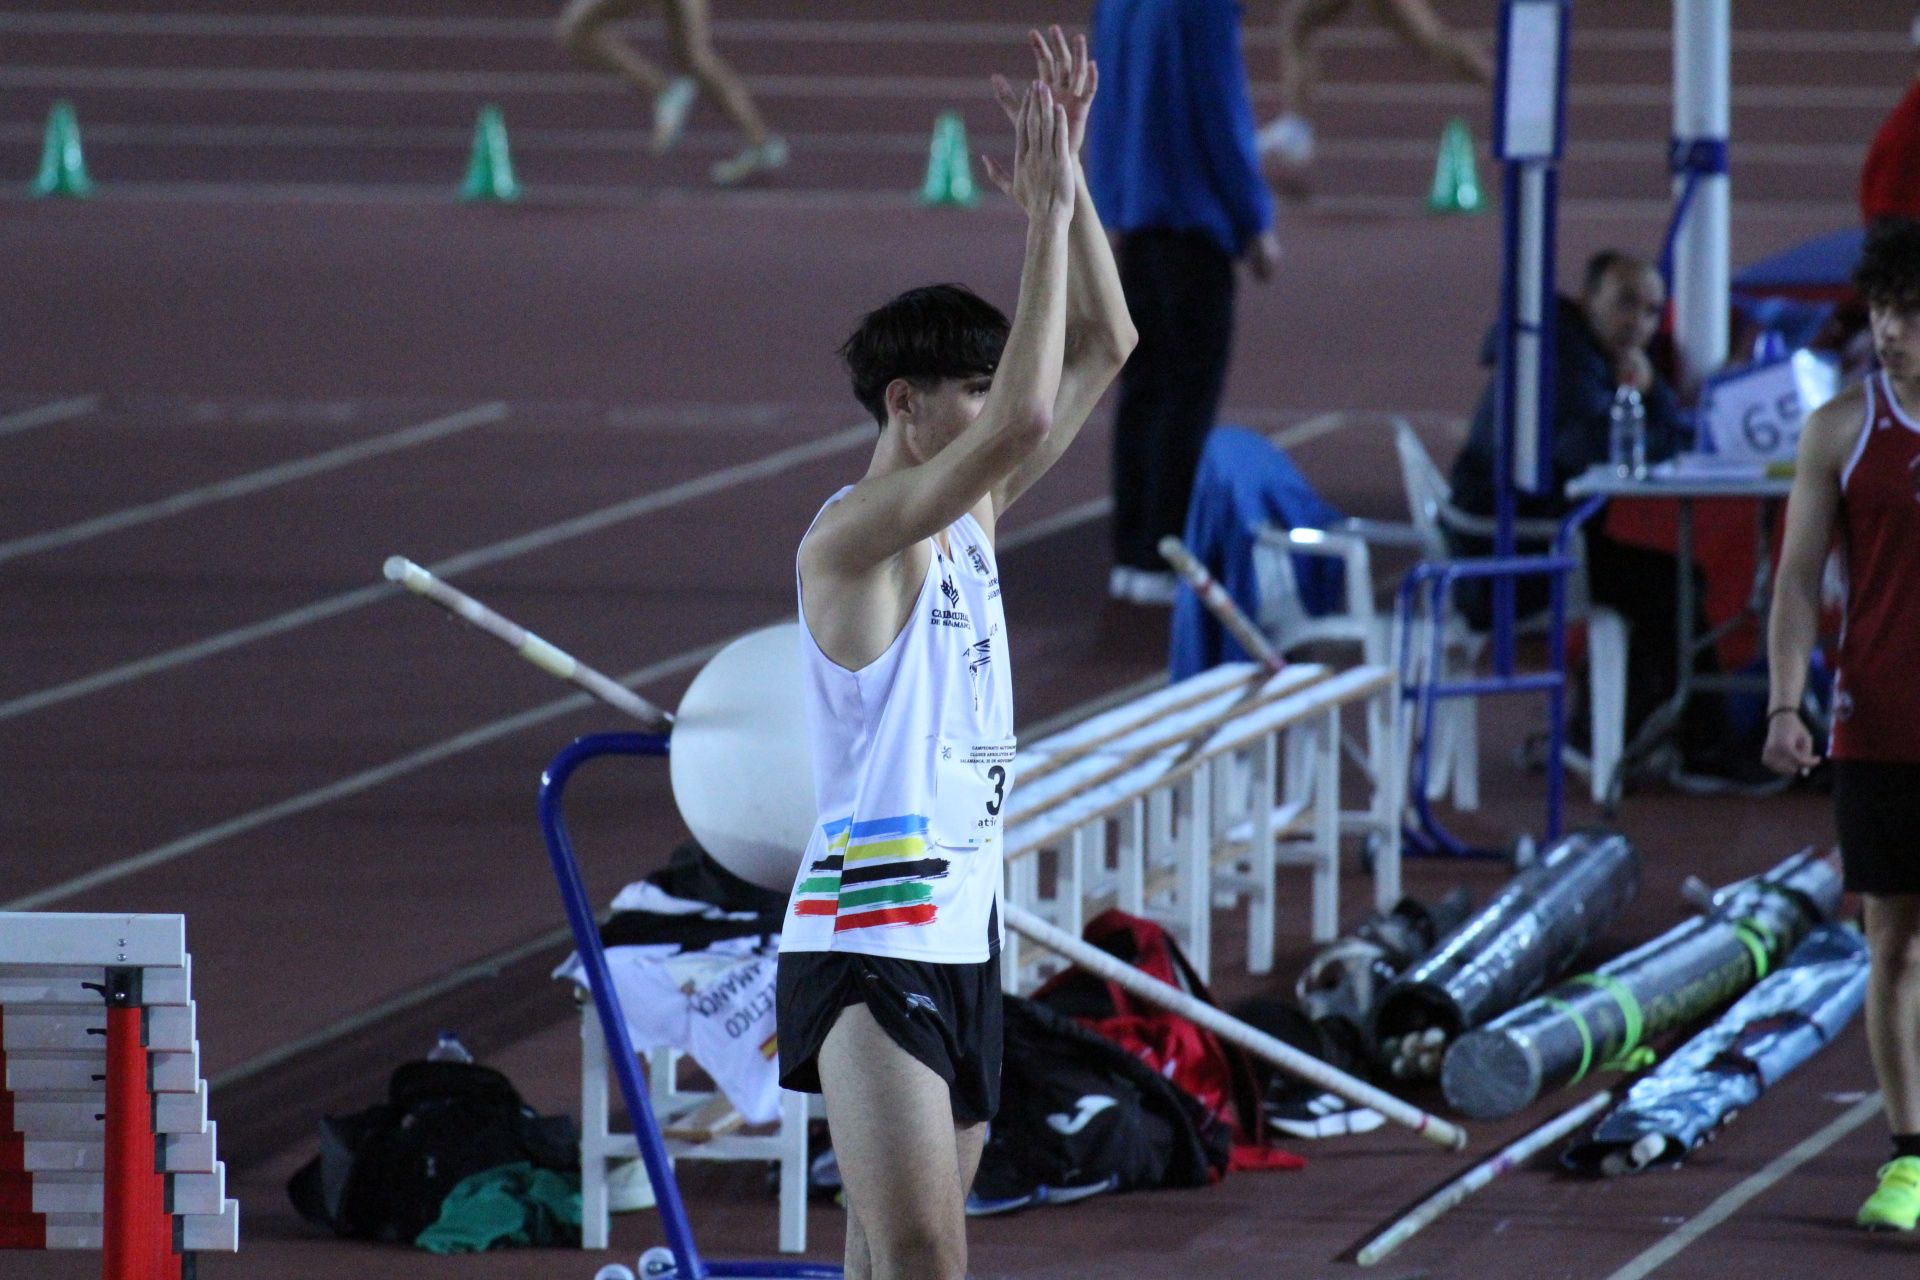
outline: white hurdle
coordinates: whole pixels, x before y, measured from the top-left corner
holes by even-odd
[[[1023,750],[1005,845],[1007,900],[1077,937],[1088,915],[1112,905],[1170,927],[1202,975],[1211,969],[1211,912],[1217,902],[1249,904],[1249,971],[1268,973],[1274,964],[1278,867],[1299,864],[1311,869],[1312,935],[1321,942],[1336,937],[1339,928],[1341,715],[1348,706],[1363,706],[1374,723],[1392,694],[1392,672],[1368,665],[1337,673],[1323,666],[1298,663],[1270,676],[1252,663],[1223,665],[1104,713]],[[1044,954],[1029,956],[1011,936],[1003,964],[1009,990],[1031,990],[1056,962]],[[1375,901],[1389,907],[1400,896],[1398,840],[1375,842]],[[1398,813],[1397,770],[1387,769],[1368,808],[1377,815]]]
[[[106,1280],[177,1280],[193,1277],[195,1252],[238,1250],[238,1202],[228,1198],[201,1072],[182,915],[0,913],[0,1249],[101,1249]]]

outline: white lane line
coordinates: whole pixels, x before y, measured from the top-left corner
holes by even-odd
[[[0,436],[5,436],[91,414],[99,407],[99,398],[91,394],[51,402],[0,416]]]
[[[908,213],[924,209],[915,190],[853,190],[844,188],[717,190],[707,187],[630,188],[606,185],[527,183],[525,207],[641,210],[665,208],[722,209],[761,212],[827,212]],[[446,206],[454,197],[449,184],[300,184],[133,181],[104,185],[92,203],[246,205]],[[1432,221],[1420,192],[1398,194],[1319,196],[1286,218],[1307,224],[1322,216]],[[1742,197],[1736,196],[1733,214],[1736,223],[1839,224],[1857,215],[1857,209],[1845,201]],[[1672,214],[1670,197],[1583,197],[1562,195],[1558,215],[1565,221],[1633,219],[1664,220]],[[1010,202],[983,203],[970,217],[1014,217]],[[0,205],[34,199],[24,187],[0,186]]]
[[[630,95],[631,89],[615,76],[586,72],[443,70],[325,69],[277,67],[152,67],[64,65],[0,66],[0,88],[50,90],[154,90],[176,92],[280,92],[458,94],[465,98],[522,94]],[[745,78],[754,93],[777,98],[800,98],[973,101],[982,94],[979,77],[765,74]],[[1890,106],[1888,92],[1880,86],[1787,85],[1737,85],[1731,92],[1732,105],[1748,110],[1850,109],[1883,112]],[[1356,104],[1481,106],[1485,92],[1473,86],[1415,81],[1346,81],[1325,85],[1316,91],[1324,101]],[[1671,84],[1575,84],[1567,98],[1576,107],[1668,107],[1671,102]],[[1279,95],[1275,82],[1255,83],[1254,97],[1264,102]]]
[[[553,23],[546,19],[394,17],[334,15],[166,14],[0,12],[0,34],[199,36],[244,38],[515,39],[553,40]],[[1019,44],[1031,24],[1004,22],[974,22],[720,18],[711,25],[722,42],[749,40],[795,43],[946,43]],[[1740,30],[1731,33],[1735,52],[1838,53],[1896,55],[1902,50],[1898,37],[1882,31]],[[1573,47],[1600,50],[1669,53],[1672,31],[1663,27],[1603,28],[1581,27],[1572,33]],[[1387,49],[1401,44],[1393,33],[1374,26],[1347,26],[1325,31],[1316,40],[1325,49]],[[1277,46],[1279,36],[1264,23],[1245,31],[1242,42],[1249,47]],[[619,24],[636,35],[659,36],[664,28],[657,20],[636,20]],[[1459,28],[1485,44],[1493,40],[1490,28]]]
[[[1882,1094],[1875,1092],[1712,1202],[1706,1209],[1611,1275],[1606,1280],[1641,1280],[1737,1212],[1741,1207],[1882,1112]]]
[[[471,144],[471,129],[464,127],[353,125],[185,125],[161,123],[89,123],[85,130],[89,146],[294,149],[464,150]],[[650,133],[636,128],[514,128],[511,136],[515,152],[636,155],[648,148]],[[1735,153],[1738,165],[1858,169],[1866,144],[1810,144],[1737,141]],[[786,133],[793,148],[811,155],[924,154],[929,143],[923,131],[900,133]],[[1422,137],[1397,138],[1321,137],[1315,153],[1321,161],[1401,161],[1431,164],[1434,140]],[[1664,144],[1651,145],[1644,139],[1604,139],[1583,135],[1574,141],[1575,158],[1582,162],[1645,166],[1664,157]],[[691,154],[729,154],[738,144],[738,134],[715,130],[686,132],[679,145]],[[37,122],[0,123],[0,142],[24,145],[41,141],[45,127]],[[1004,141],[1011,131],[995,127],[977,131],[975,140]]]
[[[488,402],[400,430],[176,493],[152,502],[132,506],[57,528],[0,542],[0,562],[63,547],[185,513],[215,503],[247,495],[438,440],[478,426],[501,421],[509,415],[504,402]]]
[[[87,146],[151,146],[155,147],[428,150],[464,151],[471,143],[472,129],[464,126],[337,125],[101,123],[89,120],[84,127]],[[624,128],[557,128],[513,127],[510,139],[514,152],[644,154],[650,146],[650,131]],[[810,155],[882,154],[925,155],[929,142],[924,130],[890,134],[785,132],[790,147]],[[739,134],[720,130],[694,130],[683,134],[678,146],[692,154],[730,153],[739,146]],[[0,142],[21,145],[40,142],[44,135],[43,122],[0,123]],[[1409,139],[1406,145],[1431,162],[1432,140]],[[975,137],[1003,141],[1012,136],[1009,128],[982,129]],[[1664,154],[1661,146],[1634,148],[1637,161]]]
[[[1113,505],[1111,495],[1086,501],[1010,533],[1004,541],[1004,548],[1010,550],[1109,514]],[[1285,449],[1345,428],[1368,416],[1335,411],[1311,416],[1279,431],[1268,433],[1275,445]],[[1237,415],[1231,412],[1222,415],[1222,421],[1233,421]],[[1252,415],[1241,413],[1237,417],[1244,419]],[[1384,420],[1395,415],[1377,415]]]
[[[462,966],[422,986],[413,988],[337,1021],[296,1040],[259,1055],[207,1080],[208,1090],[218,1092],[411,1008],[415,1008],[472,982],[497,977],[502,970],[569,940],[571,928],[564,924],[526,942]]]
[[[152,867],[162,865],[238,835],[367,790],[494,741],[597,703],[591,696],[581,692],[500,719],[300,795],[252,811],[1,905],[0,911],[32,910]],[[635,689],[703,663],[730,641],[730,637],[615,677],[620,683]],[[1057,516],[1009,534],[1001,547],[1009,553],[1071,525],[1100,516],[1110,505],[1110,500],[1098,500],[1072,509],[1073,521],[1062,522]],[[858,428],[862,438],[871,439],[871,429]],[[787,620],[790,614],[761,625]]]
[[[853,428],[659,490],[427,565],[435,574],[449,575],[488,565],[607,528],[628,520],[776,474],[873,440],[872,426]],[[404,590],[393,583],[381,582],[343,593],[185,645],[0,703],[0,720],[14,718],[203,659],[355,610]]]
[[[365,791],[518,732],[596,704],[591,696],[580,692],[492,722],[334,782],[203,829],[10,902],[0,910],[32,910],[147,869],[168,863],[217,843]],[[718,643],[682,654],[620,677],[622,683],[639,686],[700,664],[723,646]]]

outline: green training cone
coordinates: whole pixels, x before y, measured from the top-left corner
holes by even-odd
[[[488,103],[478,113],[468,166],[460,197],[466,201],[509,201],[517,199],[520,193],[514,176],[504,119],[498,107]]]
[[[969,145],[963,120],[957,111],[949,110],[941,113],[935,122],[931,139],[927,172],[920,196],[922,204],[969,206],[976,202],[978,195],[973,178]]]
[[[61,196],[84,197],[92,194],[93,186],[86,169],[76,114],[69,101],[59,100],[51,107],[46,127],[40,169],[31,189],[33,195],[41,197]]]
[[[1481,210],[1483,201],[1478,179],[1473,140],[1468,123],[1457,117],[1445,126],[1440,140],[1432,189],[1427,202],[1428,211],[1436,213],[1473,213]]]

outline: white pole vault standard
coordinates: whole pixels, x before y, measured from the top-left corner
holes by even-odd
[[[1677,202],[1692,182],[1694,189],[1676,229],[1672,266],[1675,339],[1690,380],[1697,381],[1719,368],[1728,355],[1730,182],[1726,160],[1730,126],[1730,0],[1674,0],[1673,190]]]
[[[655,732],[668,732],[674,718],[609,677],[515,623],[406,558],[398,555],[389,557],[383,565],[384,575],[511,647],[537,667],[575,685],[612,706],[646,723]]]
[[[1459,1150],[1468,1144],[1465,1131],[1296,1049],[1081,940],[1016,905],[1003,902],[1006,924],[1027,939],[1142,998],[1209,1030],[1279,1068],[1326,1091],[1373,1110],[1441,1146]]]
[[[1277,672],[1285,666],[1284,660],[1224,589],[1177,537],[1166,536],[1158,544],[1159,552],[1190,586],[1203,604],[1254,659],[1271,672]]]
[[[1612,1102],[1612,1092],[1604,1091],[1540,1126],[1444,1186],[1391,1225],[1359,1252],[1355,1260],[1362,1266],[1370,1266],[1382,1260],[1419,1231],[1500,1176],[1523,1163],[1543,1149],[1578,1129]]]

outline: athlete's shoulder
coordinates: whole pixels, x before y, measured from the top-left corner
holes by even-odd
[[[1862,382],[1850,386],[1808,415],[1803,423],[1796,455],[1796,467],[1803,472],[1829,477],[1837,482],[1865,426],[1865,410],[1869,394],[1866,384]]]

